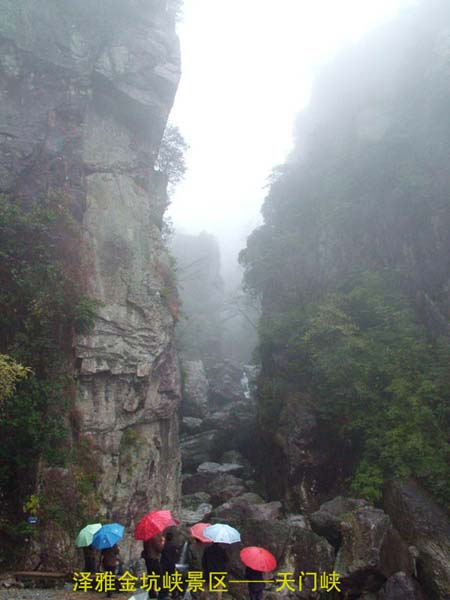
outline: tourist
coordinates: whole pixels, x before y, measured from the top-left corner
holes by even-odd
[[[95,550],[92,544],[91,545],[83,547],[84,563],[84,571],[91,574],[94,578],[96,571],[96,565]]]
[[[115,581],[115,576],[117,573],[119,562],[119,558],[120,550],[117,544],[109,548],[106,548],[101,551],[101,563],[104,571],[113,573],[113,581]],[[112,597],[113,594],[112,591],[107,591],[107,597]]]
[[[226,573],[228,562],[228,555],[221,543],[213,543],[205,549],[202,559],[203,575],[206,582],[207,589],[210,591],[210,594],[206,593],[204,597],[207,598],[214,598],[217,600],[221,600],[222,596],[222,591],[217,591],[211,592],[211,586],[214,586],[214,581],[210,581],[210,573]]]
[[[262,600],[263,596],[263,592],[265,588],[265,584],[262,580],[264,574],[260,571],[255,570],[247,566],[245,572],[245,580],[251,580],[248,585],[249,596],[250,600]]]
[[[166,543],[166,537],[161,533],[143,543],[143,549],[142,556],[145,561],[148,574],[154,574],[158,576],[158,582],[161,587],[161,591],[159,593],[152,590],[149,593],[149,600],[164,600],[169,598],[168,592],[162,588],[163,566],[161,560],[162,553]]]

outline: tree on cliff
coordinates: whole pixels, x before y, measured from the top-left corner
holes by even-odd
[[[183,178],[186,171],[186,167],[184,155],[189,147],[179,130],[177,126],[168,125],[165,131],[160,147],[158,156],[155,165],[155,169],[163,173],[167,176],[169,184],[168,192],[170,196],[176,186]]]

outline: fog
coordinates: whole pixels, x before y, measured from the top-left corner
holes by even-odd
[[[353,44],[367,31],[392,18],[405,6],[415,3],[409,0],[321,0],[313,2],[304,0],[185,0],[183,15],[178,26],[182,59],[182,77],[171,116],[171,122],[179,127],[190,148],[186,156],[187,172],[184,180],[175,191],[169,213],[177,230],[195,234],[205,230],[215,235],[220,243],[225,284],[234,284],[236,279],[236,254],[245,244],[246,236],[261,222],[260,209],[269,177],[273,168],[285,160],[291,149],[293,125],[297,114],[308,105],[313,81],[320,70],[341,48]]]

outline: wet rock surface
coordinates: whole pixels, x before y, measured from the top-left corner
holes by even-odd
[[[324,536],[333,546],[338,547],[341,543],[342,539],[341,530],[341,525],[346,516],[353,510],[362,507],[369,506],[366,501],[359,499],[346,498],[339,496],[321,505],[319,510],[311,514],[310,519],[312,529],[319,535]]]
[[[389,578],[379,593],[378,600],[426,600],[428,597],[420,586],[417,581],[410,576],[403,572],[398,572]]]
[[[341,524],[342,543],[336,557],[336,571],[341,575],[346,589],[354,593],[378,591],[386,578],[403,569],[410,575],[414,569],[413,559],[406,544],[400,537],[397,531],[392,528],[390,518],[381,510],[369,506],[365,506],[354,510],[344,518]]]
[[[424,588],[440,600],[450,600],[450,517],[440,508],[429,494],[415,481],[410,480],[403,483],[392,481],[386,485],[383,498],[384,506],[393,523],[407,543],[413,545],[417,550],[416,567],[418,576]]]
[[[128,560],[141,551],[129,533],[137,519],[154,506],[175,507],[179,501],[180,465],[177,410],[181,396],[177,354],[173,345],[175,309],[163,292],[171,287],[170,262],[161,234],[162,216],[167,202],[165,178],[153,168],[178,84],[180,72],[179,49],[173,16],[164,0],[136,0],[124,10],[120,3],[96,2],[0,1],[0,44],[1,135],[0,151],[1,193],[13,198],[40,198],[51,192],[65,198],[80,232],[80,268],[86,293],[99,302],[99,317],[91,334],[75,339],[73,353],[77,382],[77,435],[81,436],[98,475],[97,494],[103,520],[119,521],[128,528],[121,546],[123,559]],[[80,564],[70,536],[51,523],[41,523],[42,543],[35,543],[29,553],[29,567],[41,561],[44,567]],[[42,488],[51,486],[56,474],[43,469],[39,476]],[[67,493],[63,498],[69,513],[75,513],[73,494]]]
[[[196,433],[183,432],[187,471],[183,476],[183,506],[201,521],[229,523],[240,531],[242,542],[229,546],[230,574],[239,579],[244,578],[244,569],[238,553],[245,546],[262,546],[274,554],[278,562],[276,572],[292,573],[297,591],[279,590],[274,582],[267,584],[264,598],[300,598],[306,600],[319,600],[320,592],[314,590],[315,581],[311,573],[323,574],[338,573],[340,592],[330,593],[330,598],[344,598],[372,600],[417,599],[429,598],[416,561],[419,551],[399,533],[388,514],[364,500],[337,496],[312,512],[285,513],[282,503],[276,500],[267,501],[253,478],[255,472],[249,459],[235,448],[236,439],[231,432],[243,423],[244,435],[251,436],[251,428],[245,429],[255,418],[253,401],[238,391],[241,372],[236,374],[234,384],[229,374],[234,371],[228,367],[217,372],[226,372],[224,390],[219,393],[217,381],[213,387],[214,401],[208,401],[209,411],[200,423],[195,422]],[[286,467],[293,478],[305,466],[305,477],[299,485],[304,487],[304,507],[309,505],[307,483],[309,467],[320,465],[320,454],[309,454],[314,442],[314,419],[308,411],[308,402],[293,399],[280,422],[280,444],[290,444],[292,464]],[[233,597],[243,600],[249,596],[246,584],[234,583],[229,586]],[[448,600],[446,594],[435,596],[439,600]],[[292,455],[292,446],[297,449]]]

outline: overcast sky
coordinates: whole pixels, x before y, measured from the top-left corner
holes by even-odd
[[[311,85],[322,64],[342,46],[354,42],[368,29],[393,16],[407,0],[185,0],[184,15],[178,27],[181,45],[182,75],[170,121],[179,127],[190,147],[187,157],[188,172],[173,197],[169,213],[176,227],[190,233],[206,230],[219,236],[223,245],[228,239],[232,245],[241,240],[244,247],[246,235],[260,222],[259,211],[265,195],[264,187],[273,167],[283,162],[291,148],[291,133],[296,114],[308,104]]]

